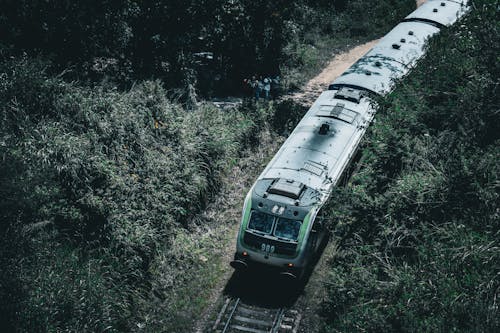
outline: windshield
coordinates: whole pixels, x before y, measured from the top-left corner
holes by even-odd
[[[252,211],[248,228],[254,230],[262,232],[269,234],[271,231],[273,226],[274,218],[273,216],[257,211]]]
[[[297,220],[293,220],[284,218],[278,218],[277,221],[276,228],[274,234],[275,236],[292,240],[297,240],[301,226],[301,221]]]
[[[298,239],[302,221],[298,220],[294,220],[283,218],[278,218],[268,214],[262,212],[256,211],[252,211],[249,222],[248,229],[270,235],[271,233],[275,236],[284,239],[295,241]]]

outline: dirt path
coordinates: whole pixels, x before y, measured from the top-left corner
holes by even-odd
[[[375,45],[380,40],[374,40],[355,47],[347,52],[336,55],[329,63],[322,72],[308,82],[302,90],[290,96],[290,98],[299,103],[306,105],[311,105],[314,101],[321,93],[323,91],[328,89],[329,84],[339,76]]]

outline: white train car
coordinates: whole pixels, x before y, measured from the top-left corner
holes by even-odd
[[[328,199],[332,190],[338,183],[355,154],[360,142],[377,109],[372,100],[374,95],[383,96],[392,90],[399,79],[405,76],[426,52],[426,41],[443,27],[451,25],[466,12],[465,1],[429,1],[410,14],[384,37],[381,41],[331,84],[328,90],[320,95],[258,178],[245,199],[235,256],[231,264],[236,269],[245,269],[254,262],[278,268],[279,273],[300,279],[326,233],[320,220],[316,219],[318,212]]]

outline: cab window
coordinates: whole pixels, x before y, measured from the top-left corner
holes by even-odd
[[[297,220],[293,220],[284,218],[278,218],[274,235],[278,237],[289,239],[294,241],[298,239],[299,233],[301,226],[301,221]]]
[[[274,217],[270,215],[257,211],[252,211],[248,227],[250,229],[262,232],[267,234],[271,233],[273,225],[274,219]]]

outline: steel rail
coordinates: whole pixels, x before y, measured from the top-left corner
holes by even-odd
[[[223,330],[222,329],[222,333],[226,333],[229,326],[236,310],[239,304],[240,300],[240,298],[237,298],[235,304],[232,309],[230,314],[227,320]]]
[[[273,326],[270,332],[271,333],[278,333],[284,313],[285,312],[284,308],[279,308],[276,315]]]

